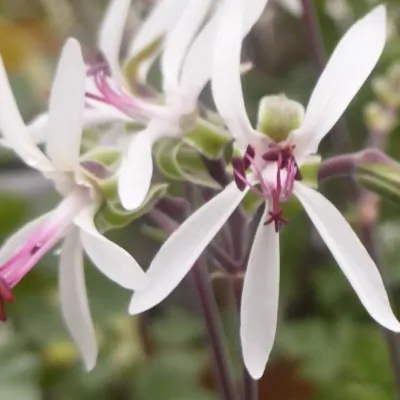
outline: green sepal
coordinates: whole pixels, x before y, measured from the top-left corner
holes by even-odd
[[[378,194],[383,197],[396,203],[400,203],[400,168],[393,168],[386,165],[372,164],[362,164],[357,167],[355,173],[355,178],[360,185]]]
[[[156,164],[161,173],[168,179],[180,181],[188,181],[198,185],[218,189],[221,187],[209,175],[205,167],[200,155],[195,149],[188,145],[183,141],[176,139],[165,138],[158,141],[154,147],[154,155]]]
[[[252,217],[258,209],[265,201],[265,200],[255,193],[251,191],[249,191],[245,196],[241,204],[242,207],[246,214],[250,217]]]
[[[229,147],[232,142],[232,137],[222,129],[199,117],[193,129],[184,137],[183,141],[203,155],[208,158],[213,159],[225,158],[227,147]]]
[[[130,82],[139,83],[139,69],[141,64],[153,56],[159,49],[162,43],[163,37],[158,37],[150,43],[139,52],[131,59],[125,63],[124,68],[124,75],[126,79]]]
[[[321,157],[317,155],[308,158],[306,162],[300,167],[300,171],[302,176],[302,183],[315,189],[319,188],[318,187],[318,170],[321,163]]]
[[[83,155],[80,161],[81,171],[85,176],[101,194],[104,199],[112,202],[118,200],[117,179],[116,172],[119,165],[122,153],[119,149],[113,148],[100,147]]]
[[[160,228],[145,224],[143,224],[140,229],[141,233],[155,242],[160,244],[164,243],[167,239],[169,235],[167,232]]]
[[[122,153],[120,149],[113,147],[107,147],[98,147],[88,152],[81,157],[81,161],[94,161],[99,163],[107,167],[111,167],[115,166],[118,161],[120,160]]]
[[[154,207],[154,206],[167,192],[168,184],[162,183],[152,185],[142,205],[134,211],[128,211],[124,209],[118,201],[106,201],[99,210],[95,217],[95,221],[96,225],[101,232],[105,232],[112,229],[124,227],[145,214]]]

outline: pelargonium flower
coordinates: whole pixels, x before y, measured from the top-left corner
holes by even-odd
[[[125,85],[120,59],[120,48],[126,20],[131,4],[131,0],[111,0],[108,6],[102,23],[99,30],[97,44],[103,58],[93,61],[86,66],[87,78],[86,84],[87,92],[86,105],[83,115],[83,127],[88,128],[114,122],[128,122],[132,120],[132,116],[128,116],[117,108],[108,104],[117,99],[121,106],[124,94],[130,90]],[[160,0],[146,19],[129,44],[125,59],[121,63],[125,64],[139,55],[159,39],[163,37],[174,25],[181,15],[189,0]],[[44,139],[44,131],[48,118],[47,111],[34,118],[28,126],[34,141],[40,144]],[[156,58],[162,50],[162,46],[158,46],[138,64],[138,82],[142,84],[146,83],[148,71]],[[113,96],[111,87],[115,87],[114,80],[118,83],[118,94]],[[129,94],[130,102],[136,98]]]
[[[400,332],[400,324],[392,312],[385,287],[375,264],[346,220],[332,203],[321,194],[301,182],[300,167],[318,148],[320,142],[345,110],[375,66],[384,47],[386,36],[386,12],[384,6],[379,6],[352,26],[338,44],[313,91],[300,126],[289,132],[281,141],[275,141],[251,126],[245,110],[239,71],[244,7],[251,7],[253,1],[241,0],[225,0],[223,7],[224,18],[220,21],[214,49],[214,65],[212,77],[212,89],[217,108],[242,152],[242,158],[233,160],[235,180],[219,194],[195,212],[169,237],[153,260],[147,272],[149,285],[145,290],[134,294],[130,306],[130,313],[141,313],[162,301],[179,283],[243,199],[250,189],[260,195],[265,202],[265,213],[259,224],[252,248],[245,276],[242,297],[240,334],[245,365],[252,376],[257,380],[262,375],[272,347],[277,326],[279,281],[279,230],[282,225],[287,223],[280,205],[295,195],[302,205],[369,314],[379,323],[391,331]]]
[[[44,153],[34,144],[29,131],[22,119],[14,98],[2,63],[0,58],[0,126],[6,143],[26,164],[37,170],[50,180],[63,198],[55,209],[27,224],[4,243],[0,251],[0,319],[5,320],[4,302],[13,300],[12,288],[56,245],[63,240],[59,263],[59,282],[62,310],[67,326],[81,353],[85,366],[89,370],[94,367],[97,356],[97,349],[94,330],[87,300],[83,268],[83,250],[105,276],[127,289],[138,289],[144,286],[146,279],[144,272],[128,252],[109,240],[98,231],[94,223],[94,217],[102,202],[101,196],[86,175],[80,161],[80,150],[82,130],[82,117],[85,100],[85,68],[79,44],[75,39],[69,39],[64,47],[51,91]]]

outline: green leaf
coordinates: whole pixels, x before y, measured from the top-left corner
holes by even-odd
[[[111,229],[124,227],[145,214],[167,193],[168,184],[161,183],[152,185],[142,205],[137,209],[133,211],[127,211],[120,204],[118,199],[114,201],[106,201],[96,215],[95,220],[96,225],[100,231],[105,232]]]

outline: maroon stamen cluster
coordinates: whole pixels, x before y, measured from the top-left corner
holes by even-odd
[[[272,185],[263,179],[262,171],[255,161],[256,151],[250,144],[247,148],[243,158],[235,157],[231,160],[234,172],[234,177],[237,187],[242,190],[249,186],[251,190],[266,200],[272,199],[272,209],[268,211],[269,217],[264,224],[274,223],[276,232],[278,232],[282,224],[288,224],[287,220],[283,218],[283,211],[280,206],[280,202],[286,200],[291,194],[293,190],[294,181],[303,179],[294,156],[294,146],[289,144],[284,146],[274,144],[260,157],[267,163],[276,163],[277,167],[276,184]],[[257,177],[262,190],[257,189],[246,179],[246,170],[251,167]],[[286,178],[283,185],[281,179],[281,170],[286,170]]]

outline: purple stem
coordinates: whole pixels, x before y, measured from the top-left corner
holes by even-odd
[[[218,386],[221,400],[237,400],[236,389],[234,381],[232,377],[231,365],[224,341],[224,334],[221,321],[212,286],[211,279],[201,256],[193,267],[191,273],[199,302],[200,307],[204,320],[206,329],[212,349],[214,365],[218,378]],[[162,229],[171,234],[179,227],[178,223],[160,210],[153,208],[149,213],[150,218]]]

